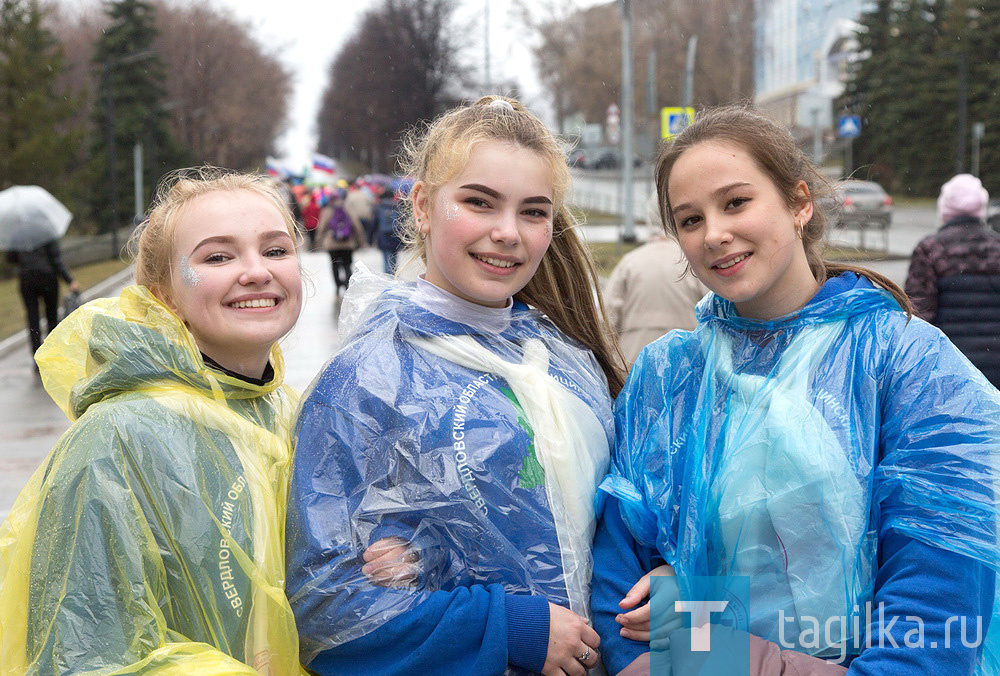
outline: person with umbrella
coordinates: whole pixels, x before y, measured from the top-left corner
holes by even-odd
[[[59,278],[63,279],[74,293],[80,288],[62,259],[58,240],[65,232],[72,217],[69,211],[48,192],[37,186],[15,186],[0,193],[0,243],[7,251],[7,261],[18,267],[19,289],[25,307],[32,354],[38,349],[42,342],[40,301],[44,303],[46,320],[46,335],[51,332],[59,320]]]

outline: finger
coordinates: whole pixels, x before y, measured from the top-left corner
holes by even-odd
[[[624,638],[639,642],[649,642],[651,636],[649,630],[644,630],[626,629],[624,628],[620,630],[620,635]]]
[[[633,608],[649,595],[650,585],[650,575],[646,574],[634,585],[633,585],[619,604],[623,609]]]
[[[412,574],[419,571],[417,564],[403,562],[398,560],[393,560],[388,562],[365,564],[362,568],[362,572],[369,577],[377,577],[382,578],[408,574]]]
[[[593,651],[600,647],[600,637],[594,629],[588,625],[584,625],[581,631],[581,638],[586,646],[592,649]]]
[[[404,546],[398,546],[391,549],[387,550],[382,554],[369,562],[375,564],[380,564],[396,562],[412,562],[416,558],[410,554],[413,552]]]
[[[384,555],[386,551],[396,548],[406,546],[406,541],[394,535],[393,537],[383,538],[370,545],[366,550],[363,555],[364,560],[369,561]]]
[[[384,569],[375,574],[369,576],[370,581],[378,586],[389,587],[401,587],[410,586],[414,584],[418,578],[419,571],[413,566],[408,566],[404,568],[392,568]]]
[[[651,613],[651,604],[645,604],[639,608],[630,612],[617,615],[616,620],[625,627],[636,629],[649,629]]]
[[[591,669],[595,667],[599,663],[600,659],[600,655],[599,651],[595,648],[591,646],[590,649],[590,653],[586,660],[582,660],[581,662],[587,669]]]

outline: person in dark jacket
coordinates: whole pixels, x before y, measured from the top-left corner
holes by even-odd
[[[943,184],[937,205],[939,218],[943,224],[938,231],[920,241],[913,253],[905,286],[917,312],[922,318],[941,329],[977,368],[983,372],[994,386],[1000,387],[1000,234],[991,230],[984,221],[989,196],[979,179],[969,174],[959,174]]]
[[[52,331],[59,321],[59,278],[63,279],[70,287],[70,291],[79,292],[79,285],[74,279],[63,261],[57,239],[26,252],[10,251],[7,255],[7,260],[18,267],[19,289],[26,311],[32,354],[38,349],[42,341],[39,301],[44,301],[46,318],[46,335]]]

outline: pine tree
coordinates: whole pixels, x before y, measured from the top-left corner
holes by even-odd
[[[35,0],[0,0],[0,190],[15,184],[37,184],[45,187],[72,206],[71,183],[70,178],[79,161],[77,149],[81,131],[72,129],[69,123],[76,103],[55,93],[55,81],[63,67],[63,61],[54,39],[42,26],[43,13]]]
[[[120,227],[131,220],[133,208],[133,149],[136,143],[143,144],[143,172],[145,192],[148,196],[158,180],[166,171],[184,163],[185,153],[170,133],[168,112],[164,105],[165,90],[160,84],[165,81],[165,66],[153,47],[156,34],[154,6],[142,0],[117,0],[106,4],[106,11],[112,22],[97,41],[94,59],[98,87],[93,116],[95,127],[91,171],[94,187],[91,198],[93,214],[101,231],[109,231],[113,222]]]
[[[1000,179],[1000,159],[988,151],[1000,141],[1000,128],[990,128],[1000,110],[1000,0],[879,0],[873,10],[862,17],[859,38],[863,59],[855,65],[843,101],[848,110],[863,115],[862,134],[855,145],[857,164],[869,166],[873,176],[893,192],[932,196],[937,194],[942,183],[959,170],[969,171],[969,142],[973,122],[986,122],[987,134],[982,143],[981,174],[987,182]],[[966,75],[966,125],[960,130],[963,67]]]

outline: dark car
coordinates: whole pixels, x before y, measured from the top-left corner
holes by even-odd
[[[836,186],[835,204],[831,210],[831,226],[836,228],[873,229],[886,229],[891,224],[893,200],[878,183],[858,180],[847,180]]]
[[[1000,232],[1000,200],[991,200],[987,207],[986,220],[989,226],[996,232]]]

